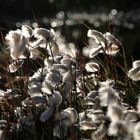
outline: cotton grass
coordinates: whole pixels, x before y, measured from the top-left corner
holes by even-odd
[[[87,32],[87,36],[89,40],[89,46],[86,47],[86,53],[84,54],[78,51],[75,44],[72,42],[67,42],[65,37],[58,31],[53,29],[37,28],[33,28],[28,25],[22,25],[21,29],[9,31],[5,37],[6,53],[8,59],[4,61],[0,61],[0,123],[0,138],[6,140],[15,139],[13,140],[25,139],[39,139],[43,140],[50,139],[72,139],[77,140],[81,139],[96,140],[119,139],[124,140],[128,140],[132,139],[139,140],[140,116],[139,117],[140,110],[139,87],[136,81],[139,81],[139,69],[140,64],[139,60],[134,61],[129,71],[126,69],[126,65],[120,64],[115,59],[113,56],[119,53],[120,48],[122,45],[120,41],[111,33],[107,32],[103,33],[96,30],[89,29]],[[123,74],[119,75],[117,69],[122,67]],[[104,60],[98,58],[98,53],[102,53]],[[0,54],[0,58],[4,58],[1,56],[4,51]]]

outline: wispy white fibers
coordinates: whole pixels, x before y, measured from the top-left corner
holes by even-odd
[[[51,83],[50,83],[45,80],[44,80],[42,84],[42,88],[41,89],[43,93],[43,94],[47,94],[51,95],[53,91],[53,87],[51,85]]]
[[[48,72],[45,78],[46,81],[50,83],[51,83],[51,85],[55,87],[56,86],[62,82],[62,77],[60,73],[58,73],[60,72],[56,70],[52,70]]]
[[[75,124],[78,118],[78,115],[76,110],[73,108],[68,108],[60,112],[56,118],[56,119],[58,123],[58,125],[57,123],[53,130],[53,135],[60,138],[64,138],[67,134],[67,130],[69,126],[74,125],[74,122]]]
[[[4,130],[0,129],[0,140],[4,140],[5,139]]]
[[[134,140],[139,140],[140,138],[140,123],[137,123],[134,128],[133,135]]]
[[[6,40],[6,42],[9,48],[10,52],[10,54],[11,58],[15,60],[20,58],[22,55],[25,49],[25,48],[27,41],[25,38],[25,36],[23,36],[21,30],[14,30],[16,31],[11,31],[7,34],[5,38]]]
[[[114,88],[114,80],[108,79],[105,81],[100,82],[100,87],[98,91],[99,93],[99,98],[101,102],[101,106],[105,106],[103,107],[113,104],[121,105],[121,103],[118,91],[115,89]]]
[[[92,73],[97,72],[98,72],[100,68],[98,64],[95,62],[88,62],[87,64],[86,62],[85,68],[87,72],[94,72]]]
[[[122,106],[116,105],[109,105],[108,107],[107,114],[108,118],[109,117],[112,122],[117,122],[121,120],[122,119],[123,111],[121,107]]]
[[[99,45],[99,47],[94,47],[90,50],[89,57],[92,58],[96,56],[96,54],[97,56],[99,52],[100,53],[102,49],[102,46]]]
[[[22,106],[26,107],[29,106],[33,106],[33,105],[37,107],[41,106],[46,105],[48,99],[44,97],[43,97],[41,93],[34,93],[36,94],[32,94],[31,97],[29,97],[22,101]]]
[[[92,91],[90,91],[87,95],[86,97],[94,99],[98,96],[98,91],[94,90]]]
[[[85,106],[95,106],[93,107],[97,106],[95,105],[99,100],[98,91],[93,91],[89,92],[87,96],[84,98],[84,102]]]
[[[67,65],[74,64],[74,61],[69,55],[65,55],[65,57],[64,55],[60,62],[62,64]]]
[[[12,73],[16,72],[18,68],[17,64],[14,62],[10,64],[9,65],[9,72]]]
[[[87,114],[86,115],[88,116],[86,116],[88,120],[89,120],[96,124],[100,124],[104,122],[105,118],[105,117],[102,111],[100,110],[91,110],[93,109],[89,110],[91,109],[87,110]]]
[[[94,132],[97,128],[97,125],[94,123],[90,121],[82,121],[78,124],[80,125],[80,130],[86,131],[90,130],[94,130]]]
[[[21,60],[15,60],[15,61],[10,64],[9,63],[8,71],[11,73],[13,73],[17,71],[22,65],[24,61],[23,60],[19,61]]]
[[[94,39],[93,46],[92,44],[92,49],[90,49],[89,56],[91,58],[95,57],[98,53],[105,53],[109,55],[115,55],[119,50],[120,45],[121,47],[121,42],[116,38],[112,35],[110,34],[112,33],[107,32],[103,34],[102,33],[95,30],[90,30],[92,29],[88,30],[87,36]]]
[[[52,98],[49,100],[52,102],[53,106],[54,106],[58,107],[61,103],[62,102],[62,98],[61,94],[57,91],[54,91],[52,95]]]
[[[34,31],[34,33],[33,33],[36,38],[43,38],[51,40],[50,39],[52,40],[54,37],[54,30],[53,29],[49,30],[48,30],[44,28],[35,28]]]
[[[37,93],[41,93],[41,89],[42,83],[40,81],[36,81],[34,82],[32,81],[28,83],[28,90],[30,95],[36,94]]]
[[[69,100],[70,98],[70,92],[71,92],[73,87],[73,83],[69,81],[68,81],[64,83],[64,86],[63,84],[61,91],[62,89],[62,94],[63,98]]]
[[[139,81],[140,79],[140,67],[139,63],[140,65],[140,60],[135,61],[133,62],[133,66],[128,72],[128,77],[135,81]]]
[[[105,106],[104,107],[109,105],[112,104],[119,104],[120,105],[121,104],[120,99],[120,98],[117,91],[111,87],[100,87],[99,92],[99,97],[101,102],[101,106]]]
[[[134,66],[132,67],[140,67],[140,60],[135,60],[137,61],[134,61],[132,65]]]
[[[95,42],[99,43],[100,45],[100,43],[105,41],[105,39],[102,33],[96,30],[93,30],[89,29],[87,35],[87,36],[95,39]]]
[[[121,138],[123,140],[128,140],[129,134],[128,128],[126,124],[122,121],[118,121],[116,122],[111,122],[108,129],[108,134],[109,136],[113,136]]]
[[[53,53],[53,57],[57,55],[59,52],[59,48],[56,42],[54,41],[52,41],[50,46],[50,44],[46,47],[48,48],[48,52],[50,55],[50,57]]]
[[[21,29],[22,33],[25,37],[26,38],[30,38],[32,36],[33,32],[33,30],[30,26],[26,25],[22,25]]]
[[[105,81],[100,82],[100,87],[113,87],[115,83],[115,81],[110,79],[108,79]]]
[[[105,39],[105,41],[108,41],[106,43],[110,44],[110,43],[115,45],[119,47],[120,45],[121,47],[121,42],[109,32],[105,32],[107,33],[103,33],[105,34],[103,35]]]
[[[123,113],[123,119],[127,122],[137,122],[139,119],[139,115],[137,111],[133,110],[125,110]]]
[[[48,70],[51,70],[53,65],[53,61],[52,57],[48,57],[50,58],[46,58],[44,61],[45,68]]]
[[[105,48],[106,54],[112,55],[115,55],[119,50],[120,45],[121,47],[121,42],[110,33],[108,32],[107,31],[104,35],[106,46],[107,44],[106,50]]]
[[[0,101],[5,95],[5,91],[4,91],[0,89]]]
[[[44,28],[35,28],[33,33],[34,37],[35,37],[41,40],[46,40],[47,42],[51,42],[55,40],[55,33],[53,29],[49,30],[48,30]]]
[[[137,110],[139,114],[140,112],[140,96],[138,99],[137,106]]]
[[[34,48],[39,47],[41,47],[49,50],[49,54],[50,52],[49,48],[50,50],[50,48],[51,47],[51,50],[53,46],[53,50],[56,52],[57,49],[58,51],[58,47],[56,43],[55,42],[55,33],[53,29],[47,30],[49,29],[41,28],[35,28],[33,32],[33,35],[36,39],[37,37],[37,40],[33,42],[31,46],[36,47]],[[51,46],[50,46],[49,46],[48,47],[48,43],[50,43],[49,45],[50,45],[51,44]]]
[[[90,59],[91,58],[95,57],[98,53],[100,53],[102,49],[105,45],[104,44],[105,40],[102,33],[98,31],[89,29],[87,35],[89,37],[95,40],[94,41],[92,44],[92,48],[90,48],[89,55]]]
[[[104,139],[105,135],[106,135],[107,129],[104,123],[101,123],[97,130],[96,131],[92,133],[92,138],[95,139],[100,140]]]

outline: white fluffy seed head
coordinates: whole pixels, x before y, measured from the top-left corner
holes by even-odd
[[[139,81],[140,79],[140,67],[133,67],[135,68],[131,68],[128,72],[128,77],[135,81]]]
[[[55,33],[53,29],[49,30],[48,30],[44,28],[35,28],[34,31],[34,33],[33,33],[35,37],[39,39],[43,39],[49,42],[50,42],[54,41],[55,37]]]
[[[62,79],[62,77],[58,71],[57,70],[53,70],[48,73],[47,74],[45,78],[46,81],[50,83],[51,83],[52,86],[55,86],[61,83]]]
[[[41,92],[42,90],[43,94],[47,94],[51,95],[53,91],[53,89],[51,85],[51,83],[50,83],[45,80],[44,80],[42,84]]]
[[[117,91],[114,89],[110,87],[101,87],[99,90],[99,97],[101,102],[101,106],[106,106],[116,104],[120,105],[121,104],[119,96]]]
[[[93,30],[89,29],[87,35],[89,37],[94,38],[96,42],[100,44],[100,42],[104,42],[105,40],[102,33],[96,30]]]
[[[96,131],[92,133],[92,138],[95,139],[101,139],[99,140],[104,139],[104,137],[106,134],[107,129],[106,128],[103,122],[98,129],[97,131],[96,129]]]
[[[97,125],[94,123],[90,121],[82,121],[78,124],[80,125],[80,130],[86,131],[91,130],[96,130],[97,129]]]
[[[65,126],[70,126],[70,125],[75,123],[76,122],[78,118],[78,114],[76,110],[73,108],[68,108],[64,110],[59,113],[57,117],[57,120],[62,122]]]
[[[140,60],[137,60],[133,62],[133,67],[129,70],[127,76],[128,74],[128,77],[135,81],[139,81],[140,79]]]
[[[30,26],[26,25],[22,25],[21,30],[22,30],[22,34],[26,37],[24,38],[30,38],[32,36],[33,32],[32,28]]]
[[[119,47],[115,44],[112,44],[110,43],[109,47],[105,49],[105,53],[109,55],[115,56],[119,51]]]
[[[87,64],[86,62],[85,68],[87,72],[98,72],[100,68],[98,64],[94,62],[88,62]]]
[[[57,107],[61,104],[62,100],[62,97],[58,91],[54,91],[52,99],[52,103]]]
[[[127,124],[126,124],[121,121],[117,121],[119,122],[111,122],[108,129],[108,135],[111,136],[120,136],[124,138],[122,139],[127,139],[128,137],[128,129]]]
[[[103,87],[113,87],[115,83],[114,80],[108,79],[106,81],[100,82],[100,86]]]
[[[139,114],[140,112],[140,96],[138,99],[137,106],[137,110]]]
[[[24,52],[27,41],[23,35],[22,34],[20,30],[15,30],[17,31],[11,31],[7,34],[5,38],[6,40],[6,42],[8,46],[10,51],[10,56],[13,57],[11,58],[15,60],[19,58],[23,53]]]
[[[137,123],[134,128],[133,135],[134,140],[139,140],[140,138],[140,123]]]
[[[107,114],[109,118],[110,118],[112,122],[117,122],[121,120],[122,118],[123,112],[121,106],[115,105],[109,105],[108,108]]]
[[[140,67],[140,60],[137,60],[133,62],[133,67],[135,68],[136,67]]]
[[[102,48],[100,45],[98,48],[94,48],[94,47],[90,50],[89,55],[90,58],[93,58],[101,52]]]
[[[110,33],[109,32],[105,32],[107,33],[103,33],[105,34],[103,35],[107,43],[107,44],[111,44],[110,43],[115,45],[119,47],[120,45],[121,47],[121,42]]]
[[[15,63],[11,63],[9,66],[9,72],[12,73],[16,72],[18,68],[18,67]]]
[[[5,38],[9,46],[11,45],[11,46],[16,44],[17,41],[18,43],[21,37],[21,30],[17,29],[19,30],[12,31],[8,31],[10,32],[5,36]]]

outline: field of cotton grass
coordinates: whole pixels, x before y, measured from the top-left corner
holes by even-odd
[[[123,44],[113,34],[108,32],[102,33],[96,30],[91,29],[87,29],[87,33],[88,44],[81,50],[76,47],[74,43],[67,43],[66,39],[60,32],[56,32],[52,29],[38,28],[33,28],[27,25],[22,25],[21,29],[13,30],[8,32],[1,43],[0,60],[0,140],[82,140],[140,140],[140,98],[139,93],[140,89],[139,85],[140,75],[140,60],[134,60],[131,67],[127,66],[124,48]],[[121,57],[121,63],[117,61],[116,56]]]

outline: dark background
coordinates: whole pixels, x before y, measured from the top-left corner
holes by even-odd
[[[108,15],[112,9],[116,9],[118,13],[115,18],[116,18],[119,23],[120,21],[119,25],[115,24],[112,23],[110,27],[112,32],[121,40],[124,45],[128,59],[140,59],[140,54],[139,56],[140,50],[140,0],[0,0],[0,30],[2,34],[6,34],[10,29],[16,29],[17,27],[15,26],[17,22],[22,22],[25,20],[30,20],[35,21],[36,19],[40,22],[40,25],[45,27],[49,27],[49,24],[44,25],[42,21],[41,23],[40,20],[41,18],[46,17],[49,19],[54,18],[56,18],[56,14],[61,11],[63,11],[66,16],[68,12],[79,13],[85,12],[89,14],[93,14],[93,16],[95,12],[98,19],[104,12],[107,16]],[[85,32],[88,29],[81,25],[78,24],[73,27],[64,27],[63,25],[63,32],[66,37],[68,41],[72,41],[76,42],[78,46],[83,47],[83,41],[80,40],[82,40],[86,41],[85,38],[87,38]],[[85,22],[90,28],[93,28],[98,30],[102,32],[108,31],[109,30],[108,23],[106,22],[102,24],[98,27],[96,27],[92,24]],[[82,35],[77,38],[77,40],[73,40],[71,35],[71,31],[77,29]],[[132,28],[128,28],[131,27],[131,26],[128,25],[132,25]]]
[[[127,11],[130,10],[134,9],[139,8],[140,4],[140,1],[138,0],[1,0],[0,3],[0,11],[1,15],[3,14],[15,16],[19,16],[28,17],[32,16],[32,14],[31,10],[34,10],[37,14],[39,16],[47,15],[48,16],[52,15],[56,12],[60,10],[64,10],[65,9],[70,10],[74,10],[78,11],[82,10],[91,11],[96,7],[98,7],[102,6],[108,8],[108,9],[115,8],[119,10]]]
[[[54,14],[57,11],[66,9],[69,10],[77,10],[75,11],[82,10],[88,10],[88,11],[93,9],[93,7],[98,7],[102,6],[108,8],[108,9],[113,8],[117,8],[115,9],[126,11],[134,9],[139,8],[140,4],[140,1],[138,0],[1,0],[0,3],[0,11],[1,15],[4,14],[8,15],[21,16],[25,17],[32,16],[31,10],[33,9],[39,15],[45,15],[49,16]]]

